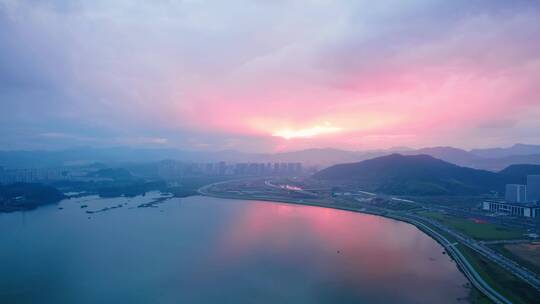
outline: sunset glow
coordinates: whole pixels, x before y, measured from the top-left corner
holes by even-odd
[[[321,126],[316,126],[309,128],[293,130],[289,129],[283,129],[275,132],[271,135],[281,137],[287,140],[297,138],[311,138],[316,136],[334,133],[341,131],[342,129],[338,127],[334,127],[329,125],[325,125]]]
[[[1,112],[1,145],[14,148],[130,145],[189,149],[271,151],[279,147],[292,150],[333,146],[352,150],[385,148],[397,146],[417,147],[443,145],[478,147],[540,141],[540,96],[537,89],[540,76],[540,17],[539,6],[533,1],[376,1],[333,1],[297,2],[236,0],[210,4],[205,1],[162,2],[158,5],[144,1],[96,1],[75,3],[51,0],[41,2],[0,0],[0,39],[6,46],[0,56],[0,91],[3,108],[11,110]]]

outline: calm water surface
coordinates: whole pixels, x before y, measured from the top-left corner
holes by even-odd
[[[204,197],[176,198],[166,200],[155,208],[135,208],[139,204],[151,201],[160,193],[151,193],[145,197],[104,199],[87,197],[62,201],[58,206],[43,207],[34,211],[0,214],[0,303],[339,303],[449,303],[464,302],[469,290],[464,286],[467,281],[437,243],[411,225],[375,216],[315,207],[253,201],[228,200]],[[92,211],[125,203],[122,208],[89,215],[85,211]]]

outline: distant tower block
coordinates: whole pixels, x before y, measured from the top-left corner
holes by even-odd
[[[506,190],[505,197],[506,201],[512,203],[525,203],[527,200],[527,186],[518,184],[507,184],[506,186]]]
[[[527,177],[527,199],[530,201],[535,202],[540,201],[540,175],[530,175],[528,176]]]

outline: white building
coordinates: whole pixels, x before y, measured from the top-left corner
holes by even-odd
[[[489,211],[495,213],[501,213],[513,216],[536,218],[540,217],[540,205],[523,204],[519,204],[503,202],[495,201],[484,201],[482,206],[484,210]]]

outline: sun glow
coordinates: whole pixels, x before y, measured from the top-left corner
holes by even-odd
[[[297,138],[310,138],[315,137],[321,135],[339,132],[342,128],[332,126],[328,124],[321,126],[316,126],[309,128],[299,129],[295,130],[286,128],[287,129],[282,129],[277,131],[272,134],[274,136],[281,137],[287,140]]]

